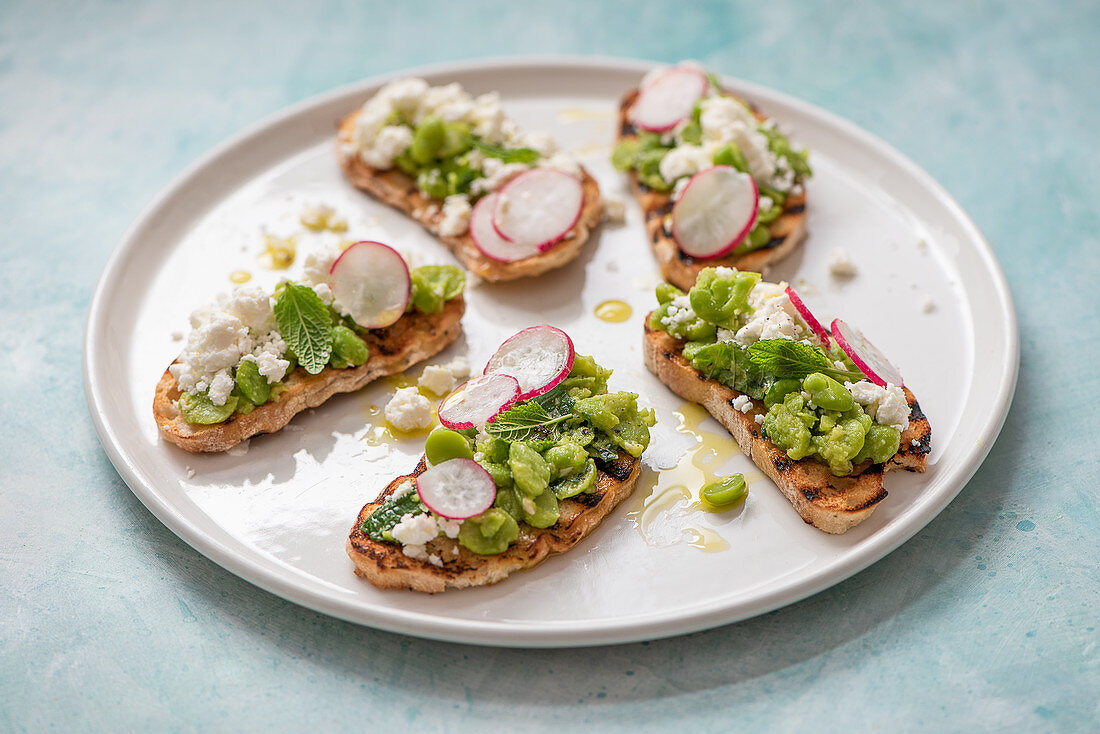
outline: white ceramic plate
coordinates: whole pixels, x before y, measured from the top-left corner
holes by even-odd
[[[812,150],[813,177],[808,186],[809,236],[803,247],[770,274],[794,282],[821,317],[840,316],[860,327],[902,370],[932,423],[934,448],[926,475],[889,474],[888,495],[869,520],[843,536],[829,536],[806,525],[709,417],[698,430],[722,445],[710,468],[756,477],[744,508],[721,516],[689,512],[681,505],[659,516],[647,540],[631,520],[657,477],[649,470],[633,496],[577,548],[494,587],[431,595],[378,590],[355,576],[343,544],[358,511],[395,475],[413,468],[423,441],[376,445],[371,406],[384,405],[393,384],[377,384],[301,415],[280,433],[255,439],[244,455],[190,455],[159,439],[150,409],[154,385],[181,347],[171,334],[186,330],[189,312],[230,287],[229,273],[247,269],[261,286],[298,273],[304,256],[324,238],[303,237],[295,267],[280,274],[259,264],[263,230],[289,233],[304,204],[326,202],[348,217],[352,236],[383,240],[427,261],[454,262],[444,248],[405,218],[345,184],[333,155],[334,124],[391,77],[358,84],[297,105],[230,141],[190,168],[146,210],[114,253],[94,295],[86,332],[85,375],[89,406],[103,445],[120,474],[144,504],[182,539],[225,568],[280,596],[319,611],[375,627],[437,639],[511,646],[566,646],[632,641],[689,632],[750,617],[799,600],[856,573],[906,541],[947,505],[977,469],[1000,429],[1014,390],[1018,360],[1017,328],[1009,290],[987,242],[948,194],[913,163],[871,135],[811,105],[747,83],[727,80],[732,88],[755,102]],[[434,84],[458,81],[475,93],[498,89],[509,112],[524,128],[548,131],[566,148],[579,152],[607,195],[628,202],[625,226],[603,226],[575,263],[536,280],[471,289],[464,337],[438,359],[465,354],[478,366],[511,332],[547,320],[571,333],[580,351],[615,369],[612,387],[638,392],[659,416],[645,464],[652,469],[673,467],[699,441],[678,429],[681,402],[643,368],[640,351],[643,317],[653,306],[658,273],[625,181],[608,164],[618,98],[649,68],[645,63],[610,60],[541,59],[496,61],[413,70]],[[859,276],[841,283],[828,275],[828,256],[834,247],[845,247],[859,266]],[[606,323],[593,316],[596,304],[614,297],[634,307],[626,323]],[[705,552],[682,541],[686,526],[704,530],[721,552]]]

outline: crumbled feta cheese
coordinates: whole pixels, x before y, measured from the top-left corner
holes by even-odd
[[[428,88],[421,99],[412,120],[414,124],[418,124],[429,116],[437,117],[447,122],[457,122],[464,121],[473,113],[475,106],[475,101],[456,81],[446,85]]]
[[[687,187],[691,180],[691,176],[686,176],[676,181],[671,192],[671,197],[673,201],[678,201]]]
[[[862,381],[855,383],[845,383],[845,387],[849,390],[856,402],[864,406],[868,414],[879,424],[895,428],[900,431],[905,431],[909,424],[910,409],[903,390],[897,386],[889,384],[884,388],[868,381]]]
[[[748,413],[752,408],[752,399],[745,395],[738,395],[732,402],[732,407],[737,410],[743,413]]]
[[[262,345],[262,351],[278,359],[285,350],[285,345],[275,331],[275,338],[270,337],[275,324],[269,295],[257,287],[220,295],[215,303],[196,310],[191,316],[192,330],[188,336],[186,345],[176,363],[169,368],[183,393],[197,394],[209,391],[210,400],[217,405],[225,404],[234,385],[232,371],[246,355],[251,355],[258,344]]]
[[[419,386],[427,389],[436,395],[442,396],[453,390],[459,382],[468,378],[470,374],[470,369],[466,360],[462,358],[457,358],[446,365],[430,365],[425,368],[419,379]]]
[[[498,144],[503,141],[506,135],[509,121],[504,114],[500,101],[498,93],[491,92],[479,96],[474,99],[474,105],[469,118],[474,134],[493,144]]]
[[[424,512],[419,514],[407,513],[403,515],[399,523],[392,528],[391,533],[395,540],[405,545],[424,545],[439,536],[439,529],[433,514]]]
[[[242,456],[246,455],[250,447],[250,439],[245,439],[240,443],[229,449],[226,453],[231,456]]]
[[[661,319],[661,323],[668,328],[676,328],[687,324],[697,318],[697,317],[691,306],[687,295],[682,295],[675,298],[670,304],[666,315]]]
[[[527,170],[529,166],[523,163],[505,163],[495,158],[486,158],[482,170],[482,177],[474,180],[471,184],[471,193],[488,193],[497,190],[517,175]]]
[[[415,489],[415,481],[412,479],[406,479],[404,482],[396,487],[394,491],[391,495],[391,499],[396,500],[405,496]]]
[[[441,517],[437,519],[437,524],[439,528],[445,535],[447,537],[452,539],[457,537],[461,526],[462,521],[453,519],[443,518]]]
[[[716,332],[716,340],[720,342],[730,342],[735,341],[736,332],[735,331],[719,327]]]
[[[895,428],[900,431],[907,430],[909,423],[909,417],[911,410],[904,393],[900,387],[893,385],[887,385],[885,397],[878,405],[875,420],[881,424]]]
[[[760,196],[758,202],[758,212],[766,212],[771,209],[774,204],[773,198],[766,196]]]
[[[700,146],[691,144],[683,144],[669,151],[662,159],[659,166],[660,175],[671,184],[681,177],[690,176],[712,165],[712,159],[710,154]]]
[[[370,138],[370,145],[360,146],[360,157],[365,164],[374,168],[385,170],[392,167],[395,159],[406,151],[412,143],[413,137],[413,129],[403,125],[389,125],[384,127],[375,135]]]
[[[186,475],[188,479],[192,478],[196,475],[196,471],[191,467],[186,467]]]
[[[183,333],[179,330],[172,332],[171,337],[173,341],[181,341],[183,338]]]
[[[540,165],[558,170],[578,179],[582,179],[582,171],[580,165],[574,157],[566,153],[559,152],[552,155],[541,161]]]
[[[764,414],[759,413],[754,416],[754,420],[758,425],[763,423],[765,418]]]
[[[310,286],[330,285],[330,273],[332,266],[341,253],[334,247],[309,254],[304,260],[302,282]]]
[[[331,305],[334,299],[334,296],[330,286],[328,283],[319,283],[311,286],[314,291],[325,305]]]
[[[303,265],[302,283],[311,286],[325,304],[330,305],[340,314],[346,317],[350,313],[346,307],[336,299],[331,289],[331,283],[330,272],[334,263],[342,253],[338,247],[331,247],[308,255]]]
[[[439,233],[444,236],[459,236],[468,230],[470,216],[472,209],[468,195],[456,194],[445,198],[442,209],[442,219],[439,225]]]
[[[716,95],[703,100],[700,104],[700,123],[704,139],[726,143],[733,135],[728,130],[735,125],[743,128],[756,129],[757,121],[751,111],[742,104],[732,98]]]
[[[397,390],[384,409],[386,420],[399,430],[408,431],[426,428],[432,423],[431,403],[427,398],[421,395],[415,387],[407,387]]]
[[[798,340],[803,330],[796,317],[797,313],[784,289],[786,284],[776,284],[760,282],[749,295],[749,305],[753,308],[753,312],[747,323],[736,332],[735,340],[743,346],[750,346],[759,340],[772,339]]]
[[[539,153],[540,157],[548,158],[557,153],[557,146],[551,137],[547,134],[543,132],[527,132],[518,136],[515,142],[518,147],[523,147],[532,149]]]
[[[402,549],[403,554],[413,559],[426,560],[428,555],[425,546],[421,544],[411,544],[409,545],[404,545]]]
[[[431,564],[438,567],[442,567],[443,563],[439,555],[433,554],[429,554],[427,557],[427,561]]]
[[[831,250],[828,266],[830,274],[837,278],[848,278],[853,277],[857,274],[858,270],[847,251],[842,248],[838,247]]]

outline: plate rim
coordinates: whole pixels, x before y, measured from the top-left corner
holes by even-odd
[[[100,336],[110,294],[128,257],[138,244],[137,236],[178,194],[226,154],[295,116],[404,76],[458,75],[496,69],[506,73],[554,69],[637,72],[639,76],[662,62],[606,56],[536,55],[519,57],[506,56],[433,64],[395,70],[334,88],[278,110],[218,144],[178,173],[140,212],[111,253],[97,282],[85,321],[82,366],[86,402],[103,449],[128,488],[157,519],[192,548],[231,573],[285,600],[353,623],[434,640],[508,647],[569,647],[625,643],[669,637],[740,621],[795,603],[850,578],[897,549],[926,526],[961,492],[987,457],[1006,420],[1018,379],[1020,352],[1018,321],[1010,287],[992,248],[975,223],[941,184],[903,153],[863,128],[829,111],[791,95],[723,74],[723,81],[751,95],[766,96],[822,120],[863,141],[879,155],[900,167],[954,217],[974,245],[997,297],[1007,351],[999,377],[994,406],[948,488],[910,521],[871,535],[852,555],[837,559],[802,580],[774,587],[745,605],[721,599],[672,614],[666,612],[603,620],[545,623],[483,621],[449,618],[391,607],[365,608],[299,585],[293,575],[283,574],[202,531],[144,482],[124,450],[119,435],[104,419],[104,390],[97,369],[101,369]]]

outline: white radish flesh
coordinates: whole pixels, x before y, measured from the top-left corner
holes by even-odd
[[[684,67],[674,67],[659,75],[643,86],[630,110],[630,120],[640,128],[652,132],[666,132],[673,129],[679,122],[691,114],[695,103],[707,93],[710,84],[704,74],[697,70]]]
[[[473,460],[461,458],[454,458],[431,467],[419,475],[416,480],[417,491],[422,501],[429,510],[444,518],[460,520],[476,516],[492,507],[496,494],[496,486],[488,472]]]
[[[441,424],[450,429],[464,429],[483,426],[514,403],[520,395],[519,382],[512,376],[501,374],[486,374],[472,379],[457,387],[439,406],[438,415]]]
[[[831,341],[828,331],[821,324],[802,300],[795,290],[788,285],[786,288],[786,292],[792,304],[806,323],[818,338],[824,348],[828,349]]]
[[[839,319],[835,319],[831,325],[832,334],[840,347],[859,369],[875,384],[885,388],[889,384],[900,386],[904,385],[902,376],[895,366],[860,332]]]
[[[362,241],[354,244],[341,254],[330,269],[331,286],[334,298],[359,326],[366,328],[381,328],[395,323],[405,312],[410,297],[411,285],[408,268],[402,256],[388,246],[378,242]]]
[[[711,259],[727,255],[746,237],[756,221],[759,198],[756,185],[752,177],[729,166],[714,166],[695,175],[688,183],[672,212],[673,235],[682,251],[689,256],[699,259]]]
[[[492,224],[500,238],[525,248],[547,249],[563,239],[576,224],[583,208],[584,194],[582,184],[571,175],[553,168],[537,168],[519,175],[500,190],[493,209]]]
[[[533,256],[540,252],[539,244],[527,245],[506,240],[499,235],[493,225],[492,220],[493,213],[499,193],[494,192],[480,199],[474,207],[471,215],[470,230],[473,241],[477,247],[486,257],[499,262],[511,262]]]
[[[512,376],[517,380],[520,391],[519,399],[524,400],[547,392],[567,377],[574,364],[575,354],[573,343],[566,333],[546,324],[525,329],[506,340],[490,359],[484,370],[485,375],[497,373]]]

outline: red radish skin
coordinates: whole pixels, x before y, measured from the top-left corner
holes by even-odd
[[[530,170],[514,178],[500,190],[493,209],[492,224],[496,234],[506,241],[544,251],[561,241],[574,228],[583,210],[584,200],[583,186],[576,178],[558,169],[542,167]]]
[[[548,325],[539,325],[522,330],[505,341],[489,360],[483,374],[505,374],[514,377],[519,384],[521,392],[518,399],[525,400],[545,393],[557,386],[569,375],[575,360],[575,350],[572,340],[564,331]]]
[[[416,478],[417,493],[426,507],[435,514],[448,519],[462,520],[477,516],[492,507],[496,494],[496,486],[488,472],[473,460],[461,458],[455,458],[430,467]]]
[[[673,236],[681,250],[686,254],[700,260],[715,259],[729,254],[744,240],[756,222],[759,206],[759,193],[754,179],[730,166],[723,165],[712,167],[693,175],[673,207],[672,216]],[[730,216],[722,232],[709,232],[701,229],[714,221],[718,215]],[[742,211],[729,210],[730,205],[739,207]]]
[[[457,430],[478,427],[490,422],[516,402],[521,394],[518,381],[513,376],[493,373],[476,377],[460,385],[446,398],[442,401],[437,412],[440,422],[444,427]]]
[[[824,348],[828,349],[831,343],[831,339],[828,332],[812,313],[794,289],[788,285],[785,290],[791,302],[800,315],[819,339]]]
[[[671,130],[690,114],[696,101],[704,96],[709,88],[709,83],[705,75],[698,70],[680,66],[671,68],[660,74],[642,87],[630,111],[630,119],[637,127],[650,132],[663,133]]]
[[[395,323],[405,313],[411,293],[411,280],[407,264],[402,256],[390,246],[374,241],[359,241],[350,246],[335,260],[329,272],[334,298],[347,310],[354,321],[363,328],[382,328]]]
[[[838,345],[860,370],[875,384],[885,388],[890,384],[900,386],[904,384],[901,374],[893,364],[860,332],[839,319],[834,319],[831,325],[832,334]]]
[[[541,251],[539,247],[519,244],[503,239],[497,232],[492,223],[492,214],[499,194],[495,192],[480,199],[474,207],[471,215],[470,232],[475,245],[487,258],[499,262],[511,262],[533,256]]]

